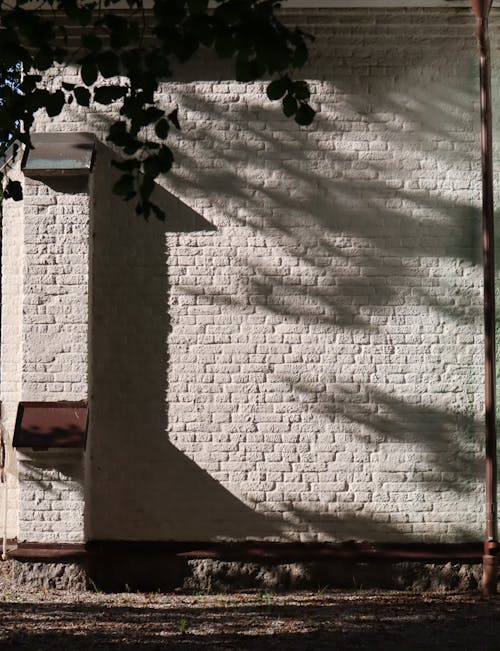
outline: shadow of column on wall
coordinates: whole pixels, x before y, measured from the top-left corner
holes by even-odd
[[[443,534],[469,539],[478,528],[474,495],[481,491],[479,464],[482,424],[477,387],[481,374],[475,338],[481,323],[477,273],[480,260],[472,107],[477,93],[468,53],[458,40],[447,80],[434,80],[435,60],[443,54],[408,22],[397,30],[371,58],[358,44],[345,45],[345,26],[336,26],[339,46],[331,47],[335,32],[318,24],[316,64],[306,72],[322,104],[312,129],[292,129],[280,113],[243,88],[238,102],[227,101],[227,88],[218,90],[212,80],[233,78],[208,59],[185,70],[177,85],[169,82],[166,102],[178,105],[186,126],[170,182],[178,195],[200,203],[205,197],[219,228],[216,253],[197,250],[196,279],[186,272],[195,265],[171,260],[171,272],[183,283],[172,299],[185,300],[182,318],[176,325],[175,351],[185,350],[192,359],[188,370],[178,358],[168,386],[168,316],[167,239],[167,225],[136,218],[131,208],[111,196],[109,158],[101,152],[96,173],[92,313],[92,429],[87,473],[89,537],[143,539],[292,536],[303,533],[337,539],[389,540]],[[241,395],[252,398],[250,405],[235,405],[234,422],[265,432],[265,394],[281,394],[273,409],[282,419],[283,431],[266,430],[294,473],[310,473],[312,480],[295,479],[250,509],[223,487],[240,483],[247,504],[255,486],[249,472],[260,472],[249,454],[262,443],[242,433],[243,472],[209,437],[217,428],[218,398],[205,402],[205,364],[201,357],[205,342],[183,329],[208,306],[241,317],[245,332],[227,318],[215,349],[219,353],[223,337],[238,353],[245,340],[259,342],[263,357],[260,380],[250,381],[251,364],[243,362],[237,379]],[[213,227],[171,195],[161,192],[172,232],[207,231]],[[172,399],[170,427],[185,455],[167,438],[167,388]],[[290,360],[273,360],[277,342],[287,343]],[[210,475],[186,455],[209,460]],[[245,245],[234,247],[240,226]],[[371,39],[371,26],[359,27]],[[417,519],[408,523],[407,510]]]
[[[87,499],[86,526],[87,538],[142,540],[172,539],[191,540],[218,537],[272,536],[277,531],[274,524],[248,507],[172,444],[167,434],[168,338],[169,330],[167,244],[167,233],[215,230],[210,223],[166,191],[158,188],[156,200],[168,216],[164,224],[153,218],[148,222],[134,214],[134,206],[112,195],[111,189],[114,172],[110,165],[111,153],[104,147],[100,147],[94,172],[91,276],[90,375],[91,394],[90,429],[87,454],[86,487]]]

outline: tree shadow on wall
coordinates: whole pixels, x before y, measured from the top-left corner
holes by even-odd
[[[371,349],[386,340],[385,323],[411,327],[418,345],[426,336],[410,321],[397,323],[400,306],[415,306],[430,317],[425,325],[440,334],[447,323],[475,324],[478,319],[476,288],[470,285],[459,303],[460,281],[436,274],[431,283],[419,264],[422,257],[477,266],[477,211],[449,194],[419,186],[419,180],[440,175],[444,164],[470,176],[470,136],[460,142],[449,133],[465,133],[462,108],[472,100],[469,91],[451,117],[446,89],[410,89],[410,103],[400,104],[387,94],[398,85],[384,73],[360,81],[331,76],[332,102],[325,101],[312,130],[291,130],[277,110],[246,105],[256,119],[233,124],[230,147],[227,140],[227,102],[210,104],[196,95],[196,83],[176,92],[188,113],[201,115],[195,136],[189,124],[183,138],[193,138],[192,158],[189,145],[175,155],[184,173],[169,177],[180,196],[204,196],[200,188],[209,188],[218,225],[250,226],[258,255],[253,260],[244,246],[226,264],[227,284],[213,282],[214,255],[196,250],[196,237],[183,255],[201,254],[196,264],[197,277],[183,276],[183,263],[174,263],[183,286],[174,298],[187,301],[183,325],[193,325],[199,304],[263,316],[268,324],[287,323],[306,325],[305,333],[322,332],[322,341],[330,346],[337,336]],[[212,445],[222,430],[215,420],[217,393],[205,393],[204,365],[192,359],[192,335],[178,327],[176,349],[187,355],[176,360],[177,376],[172,378],[178,421],[167,423],[168,307],[165,226],[136,219],[121,202],[98,191],[100,220],[96,227],[93,267],[92,366],[93,387],[89,529],[91,537],[152,538],[194,538],[292,535],[298,531],[325,532],[340,539],[402,536],[397,522],[377,523],[373,513],[336,511],[323,515],[301,508],[300,485],[296,500],[289,489],[277,520],[259,514],[259,500],[251,510],[224,488],[234,482],[238,440],[228,435],[221,446]],[[416,479],[413,487],[464,492],[477,484],[478,470],[468,459],[468,439],[453,457],[454,434],[467,438],[475,420],[431,405],[414,405],[386,389],[382,378],[363,377],[361,396],[348,389],[322,390],[321,400],[302,378],[318,360],[310,358],[291,380],[270,363],[265,381],[287,383],[293,393],[306,396],[300,406],[342,426],[341,434],[368,453],[373,439],[376,453],[384,443],[423,447],[427,470],[434,465],[437,474]],[[370,109],[375,108],[370,141],[386,137],[395,149],[378,157],[365,142],[350,148],[349,130],[372,121]],[[299,261],[296,277],[282,273],[280,260],[270,260],[266,239]],[[367,75],[374,61],[353,47],[350,66]],[[241,331],[226,324],[228,331],[212,342],[215,359],[223,339],[237,347]],[[414,186],[391,185],[410,164],[416,165]],[[412,61],[418,75],[431,62],[435,52],[423,50]],[[166,426],[181,428],[184,455],[167,438]],[[334,92],[346,95],[339,119],[333,118]],[[183,81],[220,78],[196,68]],[[465,382],[469,359],[451,370]],[[242,391],[259,391],[263,402],[265,387],[242,382]],[[305,271],[323,283],[305,285]],[[176,202],[189,222],[198,218]],[[401,34],[391,44],[400,58]],[[204,470],[190,460],[188,455],[205,460]],[[369,107],[378,91],[386,100]],[[341,361],[335,352],[327,362],[333,367]],[[453,140],[453,149],[444,153],[439,148]],[[274,342],[260,347],[272,355]],[[403,256],[418,259],[411,269]],[[185,218],[172,230],[185,231]],[[228,245],[222,237],[213,247]],[[443,122],[448,133],[441,141]],[[324,385],[342,382],[333,377]],[[161,201],[172,202],[163,192]]]
[[[286,376],[282,379],[289,385],[305,411],[311,411],[322,416],[335,423],[338,430],[352,433],[353,438],[363,444],[375,467],[373,471],[373,487],[381,485],[376,468],[383,467],[386,473],[394,472],[395,481],[404,479],[399,474],[405,473],[404,481],[420,484],[430,490],[448,490],[464,493],[475,491],[483,475],[483,459],[482,442],[479,436],[483,430],[483,423],[468,411],[451,411],[435,405],[414,404],[382,390],[375,385],[347,386],[341,383],[333,384],[334,389],[321,391],[321,396],[305,381],[298,381]],[[398,443],[402,453],[397,467],[387,459],[394,443]],[[331,471],[336,472],[334,455],[332,455]],[[414,458],[418,451],[418,459]]]
[[[210,452],[218,425],[210,422],[209,394],[192,395],[181,424],[183,428],[201,412],[207,417],[206,431],[191,435],[191,447],[184,453],[171,442],[168,432],[169,312],[168,254],[179,232],[203,232],[208,238],[214,227],[176,198],[160,188],[156,198],[169,217],[165,223],[137,218],[132,207],[110,193],[110,153],[102,146],[98,153],[94,177],[91,276],[91,394],[90,423],[86,465],[86,534],[89,539],[148,540],[199,540],[259,538],[296,539],[297,533],[311,534],[317,532],[339,540],[379,538],[389,541],[400,539],[402,523],[376,522],[369,512],[354,512],[349,505],[334,504],[337,495],[331,494],[331,510],[326,513],[316,513],[300,506],[300,486],[296,495],[289,489],[285,501],[276,505],[275,517],[260,511],[259,501],[245,497],[247,504],[225,487],[232,480],[223,467],[219,472],[217,464],[229,466],[238,451],[238,436],[229,436],[225,439],[226,453],[223,461],[219,447],[216,458]],[[189,454],[205,460],[209,469],[205,469],[190,458]],[[187,363],[180,371],[189,380],[190,369]],[[190,346],[184,346],[187,360]]]
[[[258,108],[258,121],[271,126],[260,131],[253,127],[240,127],[239,141],[228,150],[223,122],[228,117],[221,108],[186,93],[180,99],[189,109],[210,115],[214,125],[203,140],[204,150],[195,150],[204,161],[219,156],[227,163],[222,170],[220,165],[200,167],[198,161],[184,150],[177,156],[181,167],[191,171],[191,175],[171,175],[177,191],[188,197],[201,186],[210,188],[219,215],[228,215],[233,225],[251,228],[254,242],[252,254],[239,250],[231,260],[231,282],[224,286],[214,285],[205,289],[220,304],[253,302],[276,315],[292,316],[307,324],[316,320],[329,325],[352,327],[364,332],[380,330],[373,318],[373,308],[386,311],[379,316],[394,317],[402,305],[425,307],[429,313],[467,325],[479,321],[476,287],[463,287],[459,279],[458,266],[462,262],[470,269],[480,264],[478,210],[473,206],[422,188],[392,187],[386,176],[400,177],[402,162],[388,154],[388,161],[364,159],[358,176],[343,178],[344,172],[359,163],[360,152],[323,150],[324,144],[308,143],[316,131],[326,140],[341,136],[334,122],[319,114],[312,132],[285,130],[284,124],[271,109]],[[281,267],[281,255],[271,259],[267,247],[270,241],[287,255],[302,262],[287,274]],[[456,277],[422,265],[420,256],[458,267]],[[245,141],[257,141],[265,152],[262,162],[253,157],[252,145],[245,148]],[[307,277],[320,276],[317,283],[307,282]],[[286,138],[275,137],[276,131],[286,134]],[[313,154],[318,157],[318,165],[309,157]],[[239,279],[241,283],[236,292],[234,285]],[[363,172],[371,176],[363,179]]]
[[[135,540],[176,539],[193,540],[223,537],[242,538],[249,534],[261,537],[277,535],[278,530],[272,519],[263,517],[247,506],[169,441],[167,412],[169,307],[168,267],[168,231],[175,238],[175,232],[213,231],[214,226],[170,194],[158,188],[155,199],[169,216],[165,223],[154,220],[147,222],[136,216],[132,206],[113,196],[110,189],[114,169],[110,166],[111,154],[100,146],[94,171],[91,277],[91,401],[86,483],[87,497],[86,530],[91,539],[124,539]],[[198,403],[195,408],[203,410],[203,403]]]
[[[248,506],[222,484],[233,486],[230,475],[213,467],[222,460],[211,456],[213,434],[219,431],[217,424],[209,422],[208,395],[193,396],[183,417],[183,428],[201,411],[206,415],[206,430],[192,435],[192,447],[183,452],[170,441],[168,433],[168,350],[169,318],[168,248],[177,241],[177,233],[194,232],[209,238],[214,226],[160,187],[156,198],[169,217],[165,223],[138,219],[131,207],[109,193],[111,154],[102,147],[97,158],[93,194],[91,321],[91,392],[90,426],[86,470],[86,532],[89,539],[154,540],[199,540],[259,538],[296,539],[297,533],[323,532],[326,536],[340,540],[375,538],[389,541],[401,539],[402,522],[375,522],[372,514],[334,505],[329,512],[321,514],[300,506],[300,495],[294,500],[293,491],[288,492],[288,500],[276,505],[275,517],[259,510],[259,502],[245,497]],[[223,466],[231,461],[238,449],[235,436],[226,440],[227,450]],[[206,459],[209,472],[190,458],[188,454]],[[179,371],[189,380],[188,366]]]

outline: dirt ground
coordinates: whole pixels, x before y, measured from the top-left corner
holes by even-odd
[[[399,592],[370,592],[362,591],[277,594],[267,593],[242,593],[226,595],[193,595],[145,593],[106,594],[95,592],[70,593],[43,589],[39,591],[0,592],[0,649],[49,651],[54,650],[122,649],[181,650],[203,649],[234,650],[261,650],[284,649],[288,651],[345,650],[367,649],[400,650],[455,649],[475,651],[500,651],[500,599],[483,600],[478,594],[418,594]]]

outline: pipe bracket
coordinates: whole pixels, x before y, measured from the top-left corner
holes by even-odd
[[[500,545],[498,541],[494,540],[486,540],[483,547],[485,557],[486,556],[496,556],[499,554],[500,550]]]

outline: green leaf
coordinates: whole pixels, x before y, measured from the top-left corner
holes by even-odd
[[[208,48],[212,47],[214,40],[214,36],[215,36],[213,27],[208,20],[197,20],[196,30],[197,36],[201,44]]]
[[[118,56],[112,51],[109,50],[97,56],[97,64],[100,71],[103,77],[108,78],[119,75],[120,71],[120,62]]]
[[[283,71],[289,68],[289,51],[284,40],[274,41],[272,44],[266,43],[265,52],[265,58],[270,70],[273,71]],[[265,35],[270,39],[270,36]]]
[[[187,3],[189,10],[192,15],[201,14],[206,12],[208,7],[208,0],[187,0]]]
[[[301,44],[296,47],[291,57],[290,63],[293,68],[302,68],[308,60],[309,56],[308,50],[305,44]]]
[[[145,53],[145,65],[150,72],[160,78],[164,79],[172,75],[169,60],[162,52],[155,50],[154,51]],[[128,65],[126,63],[127,57],[122,57],[122,61],[124,61],[124,65]]]
[[[301,104],[297,111],[295,115],[295,120],[298,124],[302,126],[306,126],[310,125],[313,121],[316,113],[309,105],[305,103],[301,103]]]
[[[149,199],[155,188],[155,182],[154,178],[146,174],[142,177],[142,183],[140,184],[139,191],[140,195],[143,200]]]
[[[255,64],[255,60],[250,60],[244,55],[239,55],[236,60],[235,70],[236,76],[237,81],[244,83],[253,81],[258,78],[258,74],[256,74]]]
[[[23,197],[22,186],[20,182],[13,180],[9,180],[5,188],[4,193],[4,197],[7,199],[11,198],[15,201],[20,201]]]
[[[144,125],[150,124],[160,119],[164,116],[164,111],[154,106],[151,106],[144,109],[143,113],[144,121]]]
[[[86,34],[81,37],[81,42],[83,47],[93,52],[96,52],[102,49],[102,40],[96,34],[90,33],[92,34]]]
[[[81,8],[79,15],[79,22],[81,26],[86,26],[90,24],[92,19],[92,9],[88,8]]]
[[[163,145],[157,155],[160,161],[161,171],[163,173],[169,172],[172,167],[174,159],[172,151],[167,146]]]
[[[292,95],[288,94],[283,98],[283,112],[286,117],[290,117],[294,115],[297,111],[298,105],[296,99]]]
[[[304,81],[297,81],[293,83],[293,88],[292,92],[296,99],[301,100],[308,100],[310,97],[310,92],[309,85]]]
[[[119,120],[112,124],[109,129],[109,136],[116,136],[120,135],[127,133],[127,125],[125,121]]]
[[[92,86],[97,79],[98,75],[98,70],[96,64],[90,61],[88,61],[82,64],[81,71],[81,76],[83,83],[87,86]]]
[[[126,95],[129,89],[125,86],[116,86],[112,85],[110,86],[101,86],[94,89],[94,100],[99,103],[105,105],[111,104]]]
[[[149,156],[144,160],[143,165],[144,175],[155,178],[161,174],[169,172],[173,164],[173,153],[166,145],[162,145],[157,153]]]
[[[129,134],[129,138],[126,144],[122,147],[125,154],[129,156],[135,155],[140,148],[141,150],[142,143]]]
[[[132,172],[140,167],[140,162],[136,159],[130,159],[126,160],[112,160],[111,163],[112,166],[122,171],[131,173]]]
[[[231,36],[223,36],[215,39],[214,47],[217,54],[220,58],[225,58],[231,56],[235,53],[236,48],[236,44]]]
[[[164,221],[166,216],[162,209],[157,206],[157,205],[150,202],[150,207],[154,214],[156,218],[160,220],[160,221]]]
[[[268,98],[272,101],[280,100],[286,93],[289,88],[290,83],[288,78],[284,77],[284,78],[277,79],[270,82],[266,90]]]
[[[42,77],[39,75],[28,75],[28,74],[23,77],[22,81],[19,85],[19,89],[24,93],[31,93],[36,87],[37,83],[41,81]]]
[[[134,192],[134,176],[130,174],[124,174],[115,182],[112,188],[113,193],[119,196],[128,197]]]
[[[49,117],[54,117],[60,114],[62,110],[65,103],[65,96],[62,90],[58,90],[53,93],[49,94],[49,95],[45,104],[46,112]]]
[[[163,118],[159,120],[158,120],[155,125],[155,132],[158,138],[162,139],[162,140],[167,138],[169,131],[169,124],[167,120],[168,119]]]
[[[110,126],[107,139],[114,144],[119,147],[124,148],[128,145],[133,138],[127,129],[127,124],[123,121],[117,121]]]
[[[143,165],[143,169],[144,175],[151,178],[155,178],[161,174],[161,169],[157,155],[153,155],[144,160]]]
[[[181,130],[180,124],[178,118],[178,108],[176,108],[168,114],[168,120],[173,124],[176,129]]]
[[[133,29],[132,24],[125,17],[111,13],[109,13],[104,16],[103,21],[109,31],[110,37],[110,44],[112,49],[117,50],[127,47],[130,43],[133,35]]]
[[[88,89],[82,86],[79,86],[74,89],[74,95],[76,100],[79,105],[88,107],[90,102],[90,93]]]
[[[37,70],[42,71],[48,70],[52,66],[54,62],[54,58],[49,51],[39,51],[34,57],[33,61],[33,65]]]

